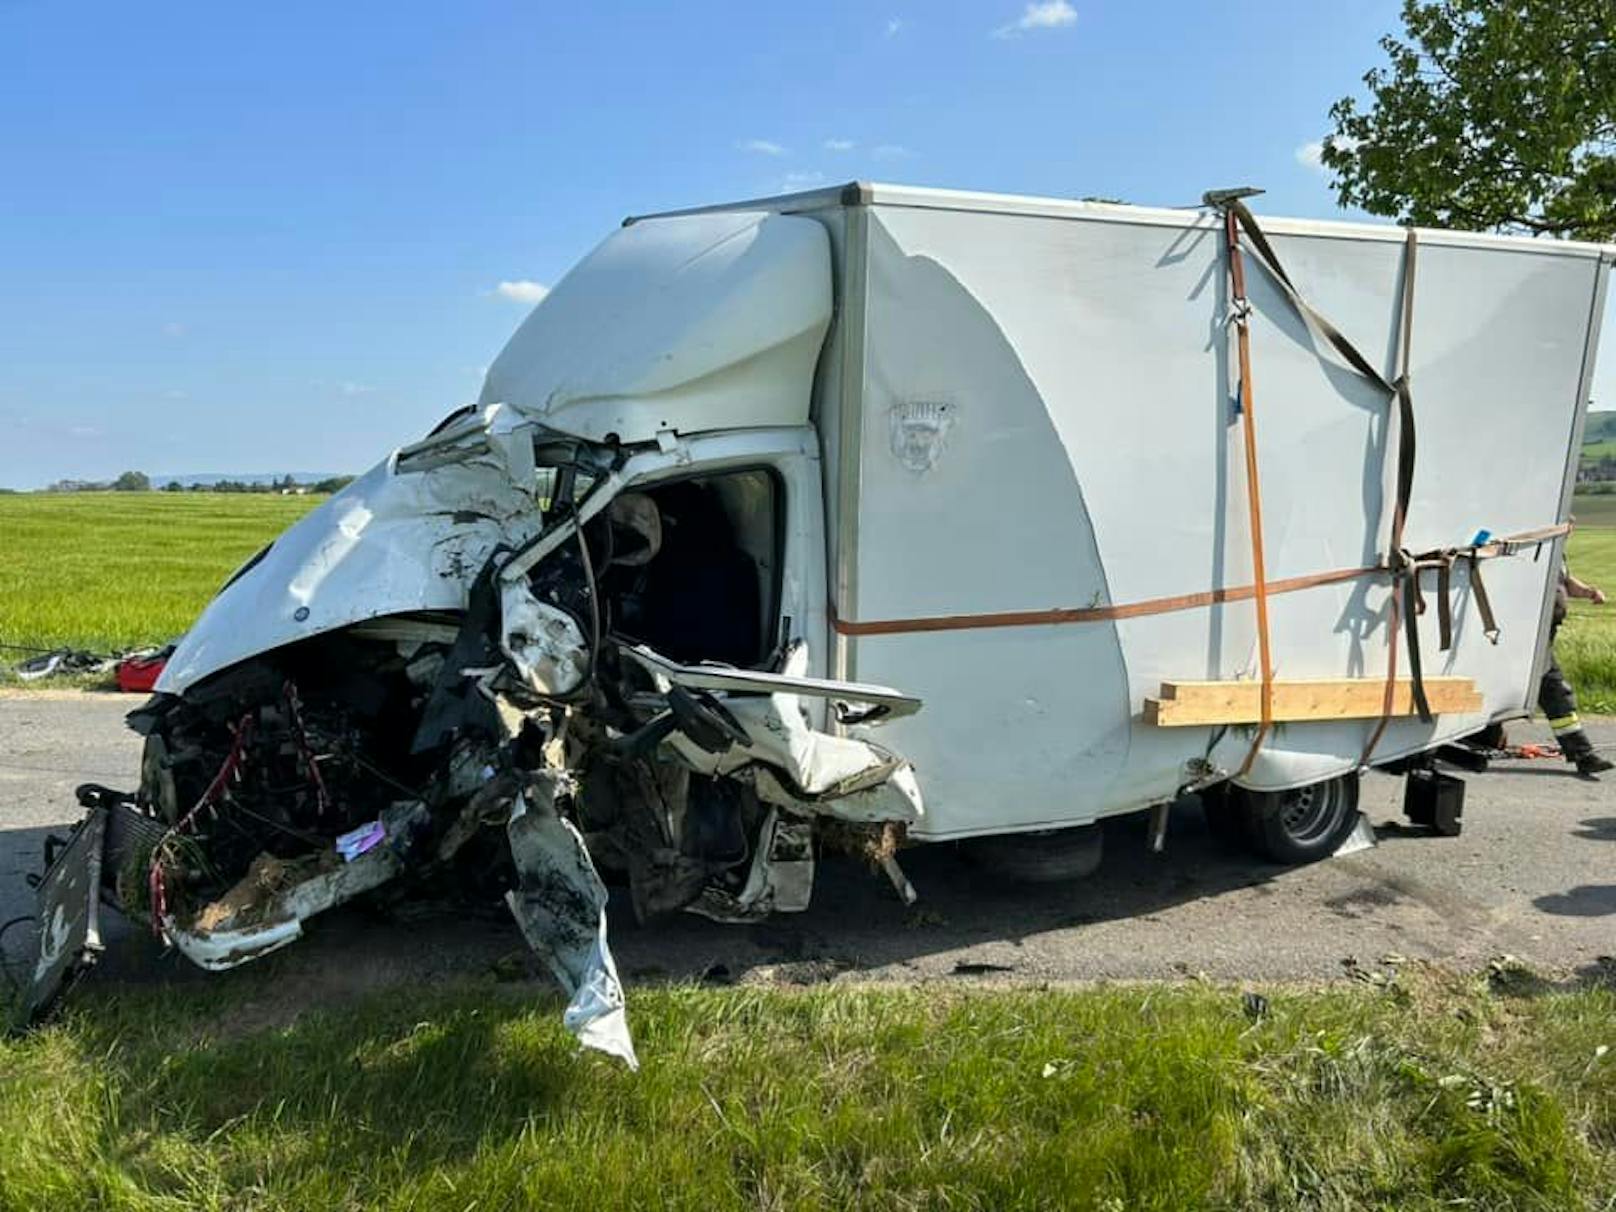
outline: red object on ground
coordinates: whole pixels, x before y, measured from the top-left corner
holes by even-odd
[[[115,668],[116,681],[120,691],[134,693],[151,693],[166,664],[167,655],[150,657],[132,657],[119,661]]]
[[[1526,759],[1534,759],[1557,758],[1562,756],[1562,750],[1556,745],[1524,744],[1505,751],[1511,757]]]

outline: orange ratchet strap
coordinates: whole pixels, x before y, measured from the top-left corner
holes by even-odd
[[[1247,297],[1239,233],[1239,220],[1233,208],[1224,213],[1231,292],[1231,317],[1236,329],[1239,376],[1238,393],[1243,426],[1247,498],[1261,686],[1259,723],[1250,747],[1238,773],[1243,776],[1251,768],[1272,725],[1273,678],[1261,506],[1250,355],[1250,304]]]
[[[832,628],[839,636],[860,637],[1119,621],[1248,600],[1255,596],[1256,586],[1249,584],[1127,603],[1090,607],[1059,607],[1050,609],[873,620],[852,620],[840,617],[833,602],[830,606]],[[1388,569],[1383,562],[1375,565],[1334,570],[1268,582],[1265,588],[1269,597],[1386,573]],[[1490,541],[1472,549],[1478,560],[1514,555],[1520,549],[1535,546],[1569,532],[1568,524],[1558,524]],[[1436,553],[1415,558],[1428,562]]]

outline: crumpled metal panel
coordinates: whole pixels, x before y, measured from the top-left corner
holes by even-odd
[[[163,921],[163,938],[195,964],[210,971],[229,970],[290,944],[303,935],[303,921],[390,881],[405,869],[404,850],[412,830],[426,817],[427,809],[418,801],[402,801],[388,809],[381,818],[384,840],[347,862],[295,884],[255,909],[251,923],[222,922],[216,930],[187,928],[170,916]]]
[[[638,1063],[627,1025],[624,994],[607,941],[607,891],[576,828],[556,812],[554,803],[561,777],[547,770],[533,776],[526,791],[517,796],[506,828],[520,883],[505,898],[529,945],[543,959],[571,998],[564,1014],[564,1025],[583,1045],[617,1057],[636,1070]]]
[[[502,582],[499,587],[501,600],[501,647],[523,679],[534,691],[547,696],[566,696],[583,684],[589,668],[589,648],[579,626],[568,613],[535,597],[526,580]]]
[[[869,741],[810,728],[798,694],[783,689],[773,694],[727,697],[724,705],[750,740],[715,755],[678,732],[666,742],[690,768],[705,775],[733,775],[755,765],[751,776],[761,800],[804,814],[819,814],[859,823],[888,821],[912,825],[924,814],[922,794],[912,767],[905,759]],[[803,678],[807,665],[807,646],[799,644],[790,655],[780,680]],[[637,659],[643,648],[628,653]]]
[[[506,410],[489,409],[458,444],[414,456],[407,450],[389,457],[284,532],[262,556],[222,590],[178,644],[155,689],[177,695],[206,676],[255,655],[358,622],[390,614],[466,608],[469,586],[497,546],[519,546],[535,537],[542,523],[535,498],[531,425]]]

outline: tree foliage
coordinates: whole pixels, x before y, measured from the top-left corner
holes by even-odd
[[[1503,230],[1605,241],[1616,232],[1616,0],[1403,0],[1404,36],[1381,39],[1389,62],[1364,76],[1370,99],[1366,108],[1345,97],[1330,110],[1335,131],[1325,139],[1322,157],[1341,203],[1420,225]]]

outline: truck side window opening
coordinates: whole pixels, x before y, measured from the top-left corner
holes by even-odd
[[[688,479],[636,491],[654,505],[655,522],[640,520],[630,528],[626,516],[612,523],[611,548],[625,552],[625,560],[609,558],[601,587],[615,632],[643,643],[679,662],[714,661],[745,667],[761,666],[769,657],[779,608],[780,485],[771,471],[753,469]],[[647,559],[647,530],[657,532]]]

